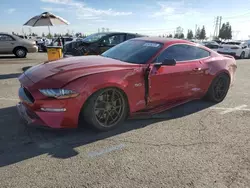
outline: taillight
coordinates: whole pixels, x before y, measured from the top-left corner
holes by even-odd
[[[231,49],[239,49],[239,47],[231,47]]]

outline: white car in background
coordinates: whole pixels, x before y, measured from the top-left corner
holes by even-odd
[[[245,58],[250,58],[250,50],[249,46],[247,42],[235,41],[230,41],[228,42],[222,42],[217,51],[217,52],[221,54],[225,54],[233,56],[236,58],[244,59]]]

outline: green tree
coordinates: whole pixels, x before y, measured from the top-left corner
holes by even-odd
[[[232,39],[232,28],[229,22],[225,23],[223,23],[221,28],[220,29],[219,34],[219,38],[224,39]]]
[[[201,31],[199,27],[198,27],[196,31],[195,37],[196,39],[200,39],[200,33]]]
[[[174,38],[178,38],[179,37],[177,33],[174,35]]]
[[[169,33],[168,38],[173,38],[173,36],[174,35],[170,34]]]
[[[204,25],[201,30],[199,35],[199,39],[205,40],[204,39],[206,38],[206,34],[205,27]]]
[[[178,39],[183,38],[184,38],[183,29],[183,28],[179,26],[179,27],[176,28],[176,32],[174,33],[176,33],[174,37],[175,38],[180,38]]]
[[[192,30],[188,30],[187,35],[187,39],[192,39],[193,38],[193,34]]]
[[[226,38],[224,39],[232,39],[232,29],[230,24],[229,23],[228,21],[226,24],[226,32],[227,30],[226,34]]]
[[[46,38],[51,39],[53,37],[50,32],[46,37]]]
[[[185,37],[183,33],[182,32],[179,36],[179,39],[184,39]]]

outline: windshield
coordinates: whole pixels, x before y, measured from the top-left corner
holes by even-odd
[[[126,62],[138,64],[143,64],[145,63],[162,48],[163,44],[161,43],[147,41],[139,40],[131,40],[122,43],[110,49],[102,54],[102,56]]]
[[[102,38],[104,36],[106,36],[106,34],[96,33],[97,34],[93,34],[88,36],[81,41],[88,42],[95,42]]]

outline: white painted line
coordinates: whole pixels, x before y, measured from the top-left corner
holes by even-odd
[[[15,101],[19,101],[19,99],[7,98],[1,98],[0,96],[0,100],[6,100]]]
[[[227,108],[215,107],[211,107],[211,109],[218,110],[225,110],[219,113],[222,115],[233,112],[238,111],[250,111],[250,109],[246,109],[247,105],[240,105],[242,106],[238,106],[233,108]]]
[[[122,148],[126,146],[123,144],[119,144],[121,145],[117,145],[107,148],[103,149],[99,151],[89,152],[88,155],[90,157],[94,157],[102,155],[106,153],[112,152],[113,151],[122,149]]]

